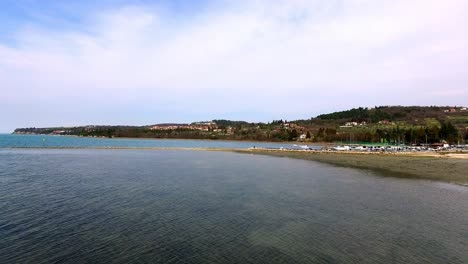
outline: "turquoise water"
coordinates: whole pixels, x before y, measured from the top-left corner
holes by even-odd
[[[188,140],[166,139],[127,139],[115,138],[111,139],[107,138],[94,138],[84,137],[62,136],[34,135],[20,135],[0,134],[0,147],[59,147],[82,148],[91,148],[96,147],[103,148],[107,147],[112,148],[154,148],[161,147],[194,148],[248,148],[254,146],[268,148],[277,148],[281,147],[294,148],[294,144],[282,143],[252,142],[230,141],[204,140]]]

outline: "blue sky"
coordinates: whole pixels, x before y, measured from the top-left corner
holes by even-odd
[[[0,132],[10,132],[17,127],[101,124],[120,124],[139,125],[163,122],[185,122],[223,118],[256,121],[308,118],[321,113],[361,106],[390,105],[468,105],[468,37],[463,27],[468,24],[468,2],[461,0],[369,0],[211,1],[61,1],[5,0],[0,2]]]
[[[79,1],[65,0],[2,0],[0,3],[0,19],[2,22],[0,25],[0,32],[4,40],[15,40],[12,36],[20,28],[27,25],[32,25],[49,28],[51,30],[87,30],[83,26],[87,20],[100,13],[126,6],[132,6],[159,7],[171,11],[171,15],[177,16],[177,19],[183,19],[202,11],[209,6],[215,6],[211,2],[203,0],[197,1],[165,0],[156,1],[142,0],[129,1],[127,0],[102,0],[98,1],[84,0]]]

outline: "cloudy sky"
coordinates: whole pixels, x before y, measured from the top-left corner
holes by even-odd
[[[0,5],[0,132],[10,132],[16,127],[101,124],[151,124],[161,122],[185,122],[218,118],[257,121],[308,118],[321,113],[361,106],[388,105],[468,105],[468,0],[395,0],[223,1],[103,1],[1,0]]]

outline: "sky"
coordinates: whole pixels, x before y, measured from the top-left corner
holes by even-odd
[[[187,122],[217,119],[225,119],[267,122],[276,119],[306,119],[320,114],[362,106],[367,107],[382,105],[468,105],[468,0],[351,0],[265,1],[261,0],[211,1],[168,0],[164,1],[133,1],[1,0],[0,5],[0,132],[11,132],[18,127],[68,126],[98,124],[113,125],[142,125],[169,122]]]

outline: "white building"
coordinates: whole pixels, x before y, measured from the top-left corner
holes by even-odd
[[[300,140],[303,141],[306,139],[306,134],[301,134],[299,137]]]

